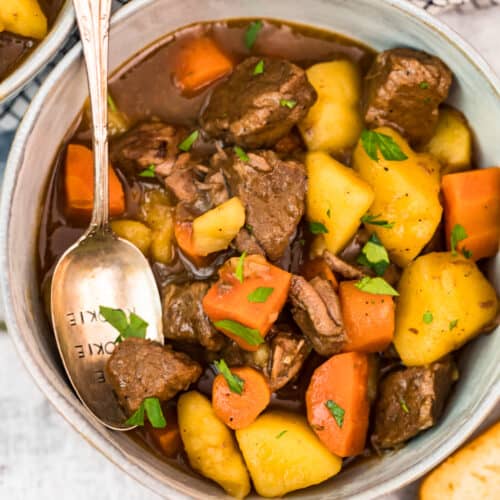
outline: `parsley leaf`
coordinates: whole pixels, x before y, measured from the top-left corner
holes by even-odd
[[[401,407],[404,412],[408,414],[410,413],[410,411],[405,400],[402,398],[400,398],[399,401]]]
[[[240,283],[243,283],[244,279],[244,260],[246,257],[247,253],[245,250],[240,256],[236,267],[235,274],[236,277]]]
[[[144,416],[146,414],[151,424],[154,428],[166,428],[167,423],[163,413],[159,399],[156,397],[149,397],[144,399],[139,407],[125,423],[127,425],[144,426]]]
[[[156,167],[154,164],[150,164],[148,167],[139,173],[139,176],[142,177],[154,178],[155,176],[155,171]]]
[[[281,432],[276,435],[276,439],[280,439],[286,432],[287,434],[287,430],[282,430]]]
[[[263,73],[264,71],[264,64],[265,66],[264,60],[261,59],[256,65],[253,72],[253,75],[258,75]]]
[[[111,111],[116,113],[117,112],[117,108],[116,104],[113,99],[111,95],[108,93],[107,97],[107,101],[109,108]]]
[[[252,49],[263,26],[262,20],[257,20],[259,21],[254,21],[250,23],[245,33],[244,41],[246,46],[248,50]]]
[[[362,249],[357,261],[360,264],[364,265],[373,269],[378,276],[382,276],[386,270],[390,263],[389,257],[387,251],[381,243],[376,235],[372,234],[369,240]]]
[[[334,418],[337,424],[340,428],[342,428],[344,420],[345,410],[333,401],[331,400],[327,400],[329,401],[326,401],[325,405],[328,409]]]
[[[388,161],[402,161],[408,158],[397,143],[390,136],[370,130],[365,129],[361,134],[361,142],[365,151],[369,157],[375,161],[379,161],[377,152],[379,149],[384,159]]]
[[[244,162],[249,162],[250,159],[246,153],[242,148],[238,146],[234,146],[234,151],[239,158]]]
[[[429,83],[425,81],[423,81],[419,83],[419,87],[422,89],[428,89],[429,87]]]
[[[222,375],[225,379],[231,391],[241,395],[243,391],[244,381],[240,377],[235,374],[231,372],[227,364],[224,359],[218,361],[214,361],[214,365],[216,372]]]
[[[195,130],[180,143],[178,147],[181,151],[188,152],[199,137],[199,131]]]
[[[468,236],[464,227],[459,224],[455,224],[451,231],[450,242],[450,248],[453,255],[457,255],[456,247],[459,242],[467,238]]]
[[[467,248],[463,247],[462,250],[462,254],[463,254],[465,258],[469,259],[471,258],[473,254],[472,251],[468,250]]]
[[[377,219],[381,216],[380,214],[376,215],[368,214],[366,214],[362,216],[360,220],[362,223],[374,225],[382,227],[382,228],[391,229],[393,228],[395,223],[384,220],[379,220]]]
[[[450,321],[449,325],[449,329],[450,331],[457,327],[458,321],[458,319],[457,319]]]
[[[214,322],[214,325],[219,329],[224,330],[237,336],[245,341],[250,345],[254,346],[262,344],[264,340],[258,330],[249,328],[235,321],[231,320],[222,320]]]
[[[432,323],[433,319],[433,314],[429,311],[425,311],[422,317],[422,319],[425,324],[429,324]]]
[[[290,108],[288,109],[292,109],[297,105],[297,101],[290,99],[280,99],[280,106]]]
[[[368,293],[385,295],[398,296],[399,294],[394,288],[381,277],[369,278],[371,277],[364,277],[354,285],[359,289]]]
[[[145,338],[148,323],[139,316],[132,312],[130,314],[128,320],[125,312],[121,309],[116,309],[103,306],[99,306],[99,313],[104,317],[106,321],[118,331],[119,335],[115,341],[116,342],[120,342],[130,337]]]
[[[326,227],[323,223],[313,221],[309,223],[309,228],[311,233],[315,235],[320,234],[324,234],[328,233],[328,229]]]
[[[267,300],[274,290],[274,288],[270,287],[258,287],[247,296],[248,301],[254,303],[263,303],[267,301]]]

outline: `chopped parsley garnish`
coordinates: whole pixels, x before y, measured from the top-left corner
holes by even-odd
[[[379,220],[379,217],[381,217],[381,214],[375,215],[369,214],[365,214],[360,219],[362,223],[379,226],[383,228],[389,229],[393,228],[395,223],[394,222],[390,222],[386,220]]]
[[[408,414],[410,413],[410,411],[407,405],[407,404],[403,398],[400,398],[399,401],[401,407],[404,412]]]
[[[181,151],[188,152],[199,137],[199,131],[195,130],[180,143],[178,147]]]
[[[99,306],[99,311],[106,321],[118,331],[119,335],[114,342],[118,343],[130,337],[145,338],[148,323],[131,311],[128,319],[123,310],[103,306]]]
[[[422,317],[422,319],[425,324],[429,324],[432,323],[433,319],[433,314],[429,311],[425,311]]]
[[[107,102],[109,107],[112,112],[117,112],[117,108],[116,104],[110,94],[108,92],[107,98]]]
[[[456,247],[459,242],[467,238],[468,236],[464,227],[459,224],[455,224],[451,231],[450,242],[450,248],[453,255],[457,255],[457,251]]]
[[[340,428],[342,428],[344,420],[345,410],[333,401],[331,400],[327,400],[329,401],[326,401],[325,405],[328,409],[334,418],[337,424]]]
[[[242,148],[238,146],[234,146],[234,151],[239,158],[244,162],[249,162],[250,159],[246,153]]]
[[[151,424],[154,428],[166,428],[167,423],[163,413],[159,399],[156,397],[149,397],[144,399],[139,407],[130,417],[125,423],[127,425],[144,426],[144,416],[146,414]]]
[[[231,391],[241,395],[243,391],[244,381],[240,377],[235,374],[231,372],[227,364],[224,359],[218,361],[214,361],[214,367],[216,372],[222,375],[226,381]]]
[[[376,235],[372,234],[367,242],[362,249],[360,254],[357,259],[357,262],[362,265],[369,267],[375,271],[378,276],[382,276],[385,272],[390,263],[389,257],[387,251],[382,244]]]
[[[462,249],[462,254],[463,254],[465,258],[469,259],[473,256],[472,251],[469,250],[464,247]]]
[[[429,87],[429,83],[425,81],[421,81],[423,82],[420,82],[419,87],[422,89],[428,89]]]
[[[141,177],[154,178],[155,176],[155,171],[156,167],[154,164],[150,164],[147,168],[140,172],[139,175]]]
[[[399,294],[394,288],[381,277],[369,278],[371,277],[364,277],[354,285],[359,289],[368,293],[385,295],[398,296]]]
[[[458,321],[458,319],[457,319],[450,321],[449,325],[449,329],[450,331],[457,327]]]
[[[248,50],[252,49],[263,26],[262,20],[257,20],[259,21],[254,21],[250,23],[245,33],[244,41],[246,46]]]
[[[247,298],[249,302],[258,303],[263,303],[267,301],[267,300],[274,290],[274,288],[270,287],[258,287],[247,296]]]
[[[297,105],[297,101],[290,99],[280,99],[280,106],[290,108],[288,109],[292,109]]]
[[[361,134],[361,140],[364,150],[371,159],[375,161],[379,161],[378,154],[379,149],[384,159],[388,161],[402,161],[408,158],[406,154],[401,150],[400,146],[396,143],[392,137],[372,130],[364,130]]]
[[[315,235],[328,233],[328,229],[326,227],[323,223],[313,221],[309,223],[309,229],[311,233]]]
[[[287,430],[282,430],[281,432],[276,435],[276,439],[280,439],[286,432],[287,434]]]
[[[236,277],[240,283],[243,283],[244,279],[244,261],[246,257],[247,253],[245,250],[240,256],[236,267],[235,274]]]
[[[262,344],[264,340],[257,329],[249,328],[235,321],[231,320],[222,320],[214,322],[214,324],[218,329],[225,330],[237,336],[252,346],[256,346]]]
[[[244,225],[245,228],[249,234],[253,234],[253,226],[247,223],[247,224]]]
[[[253,72],[253,75],[258,75],[263,73],[265,65],[264,60],[261,59],[256,65]]]

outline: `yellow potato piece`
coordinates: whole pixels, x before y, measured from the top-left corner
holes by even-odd
[[[444,108],[440,110],[439,119],[435,133],[427,145],[422,149],[437,158],[442,165],[441,174],[447,174],[470,169],[472,149],[472,136],[471,131],[464,116],[458,111],[452,108]]]
[[[333,153],[340,153],[351,148],[355,145],[363,126],[359,103],[361,95],[361,81],[359,69],[353,62],[346,60],[339,60],[314,65],[306,71],[308,79],[315,89],[318,95],[318,99],[299,126],[302,136],[309,150],[314,151],[321,150]]]
[[[196,391],[191,391],[180,396],[177,407],[178,415],[178,421],[182,440],[191,466],[205,476],[219,484],[229,494],[237,498],[244,498],[250,491],[250,483],[249,476],[242,457],[231,432],[216,416],[208,399]]]
[[[6,30],[19,35],[31,38],[42,39],[47,33],[47,20],[37,1],[38,0],[1,0],[0,15],[0,31]]]
[[[275,497],[284,495],[289,492],[320,483],[335,475],[341,470],[342,460],[329,452],[325,446],[320,442],[303,417],[296,414],[274,411],[260,416],[254,423],[247,427],[236,431],[236,436],[248,468],[257,493],[265,497]]]
[[[115,220],[111,221],[111,228],[116,234],[118,236],[134,244],[143,254],[147,255],[149,251],[152,239],[151,230],[144,224],[140,222],[132,220],[123,219],[121,220]]]
[[[372,188],[352,169],[345,166],[324,152],[309,152],[306,157],[306,163],[308,179],[307,208],[307,216],[309,221],[322,223],[329,232],[322,235],[327,249],[334,253],[340,251],[350,240],[360,225],[360,217],[365,214],[373,201],[374,195]]]
[[[398,290],[400,295],[397,302],[394,344],[404,364],[408,366],[423,365],[437,360],[448,353],[457,349],[481,332],[482,328],[494,320],[498,309],[497,297],[494,289],[477,267],[475,263],[458,254],[454,256],[449,252],[437,252],[424,255],[418,258],[405,269],[399,283]],[[432,320],[426,323],[423,316],[428,312],[432,314]]]
[[[234,197],[229,200],[197,217],[193,222],[193,244],[196,254],[205,256],[211,253],[226,249],[238,233],[245,223],[245,209],[242,203],[238,197]]]
[[[409,159],[402,161],[386,161],[379,150],[377,162],[368,156],[360,139],[353,156],[353,167],[359,174],[374,190],[375,198],[370,209],[370,214],[379,216],[379,219],[395,223],[391,229],[373,225],[366,225],[369,230],[375,232],[388,251],[392,261],[402,267],[408,265],[431,239],[441,220],[442,208],[439,199],[440,184],[439,175],[440,166],[436,159],[426,153],[415,153],[398,133],[385,127],[374,130],[390,137],[397,143]]]

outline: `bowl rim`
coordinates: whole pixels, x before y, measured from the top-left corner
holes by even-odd
[[[172,478],[167,486],[148,471],[133,463],[126,454],[110,443],[93,427],[85,421],[59,392],[37,364],[34,356],[25,344],[15,316],[8,276],[9,260],[7,237],[10,215],[10,208],[17,181],[17,173],[21,166],[24,154],[24,144],[37,120],[41,108],[47,96],[59,79],[75,61],[81,57],[81,44],[79,41],[64,57],[49,75],[34,98],[23,118],[17,131],[7,162],[0,200],[0,271],[0,290],[3,294],[5,315],[8,332],[23,363],[37,385],[55,408],[72,427],[77,432],[98,451],[141,484],[157,494],[165,493],[166,489],[176,498],[181,498],[185,495],[203,499]],[[351,497],[353,499],[370,500],[399,489],[418,479],[445,459],[463,443],[475,430],[500,401],[500,378],[495,383],[492,390],[477,403],[475,412],[465,421],[460,429],[460,433],[456,433],[441,446],[438,451],[424,460],[405,469],[392,479]],[[500,79],[477,51],[457,34],[454,30],[432,15],[406,0],[380,0],[389,6],[412,16],[438,34],[447,43],[454,45],[469,61],[491,86],[496,94],[500,97]],[[114,14],[111,22],[112,26],[121,22],[140,11],[142,7],[156,0],[136,0],[127,4]]]
[[[54,23],[47,34],[36,46],[24,61],[8,76],[0,82],[0,105],[5,104],[17,95],[57,54],[72,31],[75,21],[74,11],[71,0],[65,0],[58,14]]]

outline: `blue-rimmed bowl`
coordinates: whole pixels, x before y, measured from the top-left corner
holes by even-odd
[[[9,331],[28,370],[52,403],[82,436],[129,474],[154,491],[168,498],[227,498],[213,482],[158,459],[124,434],[107,430],[95,422],[79,402],[65,379],[52,338],[52,334],[42,311],[35,259],[40,212],[51,167],[59,146],[83,105],[87,92],[80,47],[76,46],[53,71],[33,101],[20,126],[8,161],[0,213],[0,277]],[[449,101],[465,113],[477,135],[478,161],[482,168],[500,162],[498,127],[500,120],[500,83],[488,66],[473,49],[442,23],[404,0],[251,0],[136,0],[119,11],[114,18],[111,35],[110,68],[115,68],[153,41],[184,25],[207,20],[247,17],[264,17],[288,20],[333,30],[358,39],[378,50],[399,46],[409,46],[425,50],[442,58],[454,72],[456,80]],[[477,427],[498,401],[500,386],[500,335],[495,333],[478,338],[466,347],[460,363],[461,378],[438,425],[413,440],[405,447],[380,459],[361,462],[321,485],[292,494],[292,498],[315,499],[373,498],[404,486],[429,470],[457,448]],[[499,286],[499,258],[489,263],[490,278]]]

